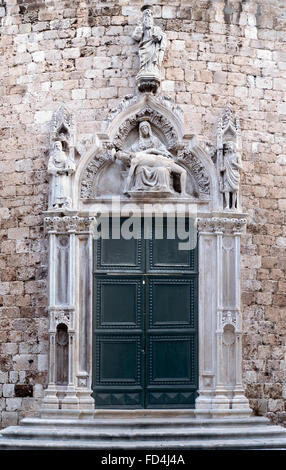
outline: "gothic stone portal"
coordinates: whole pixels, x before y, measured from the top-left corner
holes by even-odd
[[[195,137],[190,140],[184,137],[182,114],[167,97],[146,95],[125,99],[112,119],[105,135],[97,137],[86,147],[79,145],[80,155],[75,147],[75,137],[71,116],[62,106],[54,117],[51,138],[49,207],[45,219],[46,231],[49,237],[49,382],[42,405],[41,417],[53,415],[93,416],[97,407],[149,408],[194,407],[197,416],[248,416],[252,413],[242,385],[241,356],[242,322],[240,308],[240,237],[246,223],[246,215],[241,211],[239,185],[241,138],[239,123],[229,106],[218,123],[216,152],[213,157],[200,145]],[[163,202],[167,207],[165,213],[170,214],[172,204],[197,204],[198,251],[192,252],[178,252],[174,240],[103,240],[94,242],[94,222],[103,205],[105,214],[110,213],[113,195],[123,203]]]
[[[197,322],[198,279],[197,262],[197,250],[178,250],[178,239],[167,239],[167,223],[165,218],[163,228],[163,239],[155,239],[153,230],[153,239],[140,238],[128,240],[100,239],[95,242],[94,271],[93,388],[96,408],[194,408],[198,383],[197,360],[198,339]]]

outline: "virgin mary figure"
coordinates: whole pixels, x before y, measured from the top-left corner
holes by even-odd
[[[129,152],[117,152],[117,158],[123,160],[129,168],[130,166],[124,190],[124,193],[131,193],[155,192],[161,195],[170,195],[175,193],[172,177],[174,175],[180,175],[181,195],[186,195],[186,170],[177,164],[170,153],[158,138],[152,134],[151,126],[148,121],[142,121],[139,126],[139,138],[131,147]]]
[[[134,174],[133,186],[136,191],[144,191],[148,190],[163,192],[172,192],[170,186],[170,175],[166,168],[159,166],[150,166],[146,161],[146,165],[138,165]],[[149,154],[154,155],[153,160],[155,160],[157,155],[162,155],[168,158],[171,156],[162,143],[157,137],[152,134],[151,126],[148,121],[142,121],[139,125],[139,138],[131,148],[131,153],[136,154],[140,152],[144,152]],[[127,186],[132,182],[130,180]],[[126,192],[129,190],[126,187]]]

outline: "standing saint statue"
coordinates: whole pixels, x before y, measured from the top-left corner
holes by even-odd
[[[70,185],[69,176],[75,171],[75,167],[74,163],[67,155],[63,150],[61,141],[58,140],[54,142],[52,150],[50,156],[48,166],[48,173],[52,175],[53,180],[51,186],[50,202],[50,206],[57,209],[64,207],[68,207],[71,205],[70,190]]]
[[[235,151],[234,144],[232,141],[224,142],[223,151],[223,164],[220,170],[222,178],[221,183],[221,191],[224,193],[226,209],[233,209],[238,208],[238,195],[240,179],[240,172],[243,168],[242,167],[241,156],[239,152]]]
[[[187,175],[186,170],[177,164],[174,160],[172,156],[157,137],[152,134],[151,126],[148,121],[142,121],[139,126],[139,138],[131,147],[129,152],[117,152],[116,157],[123,161],[129,168],[129,170],[124,189],[124,193],[139,194],[151,192],[166,196],[171,195],[175,193],[174,186],[172,180],[172,175],[178,175],[180,178],[180,192],[182,196],[186,196],[186,183]]]
[[[142,24],[137,26],[132,36],[135,40],[139,42],[139,49],[140,69],[136,78],[138,82],[139,91],[156,91],[161,79],[159,68],[160,68],[163,58],[166,45],[166,35],[159,26],[154,25],[154,21],[152,11],[148,9],[143,10]]]

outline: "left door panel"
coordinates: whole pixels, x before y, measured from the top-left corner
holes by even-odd
[[[144,406],[144,309],[143,276],[131,276],[104,275],[94,277],[94,307],[95,317],[94,340],[94,349],[93,356],[95,360],[93,383],[94,397],[98,407],[114,407],[139,408]]]

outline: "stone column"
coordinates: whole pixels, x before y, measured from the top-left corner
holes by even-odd
[[[76,275],[76,303],[78,312],[77,325],[77,341],[78,345],[77,352],[77,371],[76,375],[77,381],[77,396],[79,400],[79,408],[88,414],[88,410],[94,410],[94,399],[91,397],[92,391],[92,300],[93,272],[92,274],[93,242],[92,230],[94,221],[93,217],[80,218],[77,228],[76,251],[76,264],[77,268]]]
[[[199,395],[196,401],[196,409],[199,414],[208,416],[212,407],[212,403],[214,392],[216,371],[215,366],[216,361],[215,358],[216,349],[215,340],[215,319],[217,300],[217,291],[216,287],[217,271],[217,259],[216,238],[211,225],[209,223],[209,219],[198,219],[199,243],[199,389],[198,391]]]
[[[75,306],[75,258],[76,254],[75,249],[75,232],[77,227],[76,218],[70,217],[66,224],[66,229],[69,235],[69,254],[68,258],[69,270],[68,276],[69,282],[67,287],[68,295],[68,302],[70,306],[71,317],[68,327],[69,349],[68,378],[68,386],[65,392],[65,396],[62,402],[62,409],[78,409],[78,399],[76,394],[75,381],[75,348],[74,339],[75,333],[74,326],[75,322],[74,315],[76,311]]]
[[[196,401],[196,411],[198,415],[223,417],[232,416],[249,416],[251,411],[242,386],[241,328],[240,299],[240,234],[246,222],[242,217],[234,218],[232,214],[228,219],[223,213],[220,217],[198,219],[199,240],[199,269],[200,273],[199,312],[199,395]]]
[[[47,389],[45,390],[42,408],[47,409],[56,409],[59,407],[59,403],[57,395],[57,390],[55,380],[55,367],[56,363],[55,350],[55,336],[56,332],[52,325],[51,318],[51,314],[49,311],[50,317],[49,340],[49,368],[48,379],[49,381]],[[52,227],[48,227],[50,228],[49,235],[49,306],[55,306],[55,247],[56,239],[55,232]]]
[[[243,220],[239,223],[234,223],[233,230],[233,234],[235,241],[235,250],[236,258],[235,262],[236,272],[236,295],[235,302],[237,315],[236,328],[236,380],[231,405],[233,409],[240,409],[250,413],[251,411],[248,400],[245,395],[242,382],[242,335],[240,305],[240,239],[243,227],[247,220]]]

